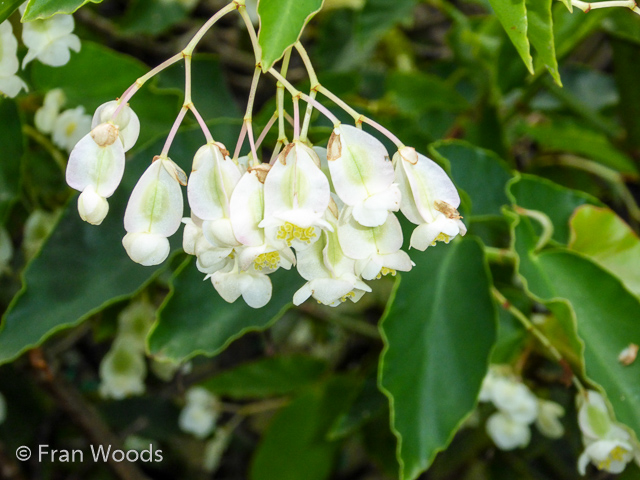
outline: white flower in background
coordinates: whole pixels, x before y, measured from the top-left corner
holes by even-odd
[[[52,89],[45,95],[42,107],[37,110],[35,114],[34,121],[36,128],[43,133],[50,134],[53,132],[55,123],[62,107],[66,101],[66,97],[62,89]],[[82,135],[88,133],[89,129],[88,127]],[[76,144],[74,143],[71,148]]]
[[[314,150],[298,141],[294,141],[286,146],[268,173],[264,185],[264,219],[258,226],[265,229],[265,234],[269,243],[280,249],[292,247],[298,250],[303,249],[318,240],[321,229],[332,229],[331,225],[322,218],[329,204],[330,198],[329,182],[320,169],[320,159]]]
[[[52,134],[53,143],[62,148],[71,151],[74,147],[84,136],[90,132],[91,128],[91,116],[85,113],[84,107],[80,106],[74,109],[68,109],[63,112],[55,119]]]
[[[200,439],[205,438],[214,430],[219,413],[219,402],[217,398],[205,388],[201,387],[192,387],[186,393],[186,403],[179,416],[179,427],[184,431],[191,434]]]
[[[146,338],[155,319],[156,310],[152,304],[146,301],[134,301],[119,313],[118,318],[118,338],[125,337],[130,340],[132,346],[137,344],[139,351],[144,352]]]
[[[0,424],[1,424],[5,421],[6,417],[6,413],[7,409],[6,405],[6,401],[3,395],[0,392]]]
[[[6,270],[13,255],[14,250],[12,242],[10,236],[8,232],[4,226],[0,226],[0,276]]]
[[[32,259],[40,249],[45,240],[53,229],[60,215],[59,211],[53,212],[49,212],[40,209],[36,209],[30,214],[25,223],[24,228],[24,234],[22,248],[23,248],[27,259]]]
[[[457,209],[460,203],[460,199],[456,188],[443,169],[433,161],[423,155],[419,154],[412,147],[404,147],[395,154],[393,160],[395,166],[396,176],[402,196],[401,210],[408,220],[418,225],[411,237],[410,246],[422,251],[428,247],[435,245],[436,241],[443,241],[447,243],[458,234],[462,235],[466,234],[466,227],[462,222]]]
[[[138,181],[130,197],[124,216],[124,225],[127,232],[122,241],[127,253],[132,260],[146,266],[161,264],[167,257],[170,251],[168,237],[174,234],[180,226],[183,212],[183,199],[179,181],[185,173],[169,158],[157,157],[147,169]]]
[[[127,397],[144,393],[145,388],[146,366],[144,355],[139,349],[137,343],[126,337],[122,337],[115,340],[110,350],[103,359],[100,365],[99,371],[101,382],[99,388],[100,395],[104,398],[122,399]]]
[[[536,426],[541,433],[549,438],[556,439],[562,437],[564,434],[564,427],[560,421],[560,417],[564,416],[565,412],[564,408],[556,402],[539,399],[538,402],[538,415],[536,421]]]
[[[587,390],[584,397],[580,393],[577,400],[581,403],[578,414],[578,423],[583,436],[583,441],[585,448],[578,461],[578,469],[581,474],[585,475],[587,466],[591,461],[598,469],[613,473],[621,473],[629,462],[633,460],[638,448],[634,446],[631,436],[620,424],[612,420],[604,398],[597,391]]]
[[[356,260],[355,273],[362,276],[366,280],[372,280],[388,274],[395,275],[397,271],[408,271],[412,269],[413,263],[406,252],[401,250],[403,239],[400,223],[393,213],[388,214],[387,219],[384,224],[376,227],[366,227],[359,224],[351,214],[351,208],[346,208],[342,211],[338,229],[340,244],[346,256]]]
[[[128,104],[121,107],[119,101],[115,100],[105,103],[97,108],[92,119],[91,128],[94,129],[101,124],[106,123],[116,125],[118,128],[116,132],[118,137],[122,144],[126,153],[136,142],[139,135],[140,127],[140,123],[138,117]],[[114,119],[113,115],[117,110],[118,112]]]
[[[505,377],[496,379],[493,386],[491,397],[494,404],[498,409],[507,414],[514,420],[527,425],[535,421],[538,414],[538,404],[537,397],[523,384]]]
[[[396,211],[400,208],[401,194],[395,181],[394,169],[386,149],[382,143],[370,134],[349,125],[340,125],[334,129],[330,138],[327,149],[327,156],[332,179],[336,193],[346,205],[353,207],[353,216],[361,225],[374,227],[381,225],[385,222],[390,211]]]
[[[213,438],[205,444],[202,466],[203,470],[206,472],[212,473],[217,470],[222,456],[227,448],[231,439],[231,430],[223,427],[216,430]]]
[[[13,34],[12,26],[8,20],[0,23],[0,94],[13,98],[23,89],[27,90],[27,87],[23,80],[19,78],[16,74],[19,68],[19,62],[17,54],[17,49],[18,43],[16,38]]]
[[[528,425],[514,419],[508,414],[501,412],[496,412],[491,415],[487,421],[486,426],[487,433],[498,447],[503,450],[512,450],[516,448],[522,448],[527,446],[530,440],[531,433]]]
[[[152,358],[150,367],[152,372],[159,378],[164,381],[169,382],[176,374],[179,370],[183,374],[190,373],[192,365],[189,361],[186,364],[178,363],[165,359]]]
[[[49,66],[57,67],[65,65],[70,59],[70,49],[79,53],[81,46],[80,39],[72,33],[74,29],[74,21],[72,15],[58,14],[47,19],[30,21],[23,24],[22,39],[24,43],[29,49],[23,61],[23,68],[30,62],[35,59]],[[20,8],[21,14],[26,9],[26,3]]]

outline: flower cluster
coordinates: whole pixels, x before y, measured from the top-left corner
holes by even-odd
[[[550,438],[558,438],[563,435],[564,429],[558,418],[564,415],[564,409],[557,403],[539,398],[524,384],[510,375],[502,372],[500,368],[492,367],[483,382],[479,398],[480,402],[492,402],[498,411],[492,414],[487,421],[486,426],[487,433],[498,447],[503,450],[511,450],[528,446],[531,436],[530,425],[535,422],[538,429],[542,434]]]
[[[628,463],[635,458],[640,466],[640,449],[635,441],[624,427],[612,419],[604,399],[597,391],[589,390],[583,395],[578,395],[578,402],[579,406],[578,421],[583,437],[583,441],[585,448],[578,461],[578,471],[585,476],[587,466],[591,461],[598,469],[617,474],[622,472]]]
[[[216,426],[217,419],[219,415],[220,403],[218,399],[205,388],[196,386],[191,388],[187,391],[185,396],[186,402],[184,407],[181,411],[179,417],[179,427],[184,431],[193,435],[199,439],[204,439],[212,433]]]
[[[71,151],[78,141],[90,131],[92,120],[90,115],[86,114],[83,106],[80,106],[60,112],[66,101],[65,93],[60,89],[52,89],[44,96],[43,106],[37,110],[34,119],[35,126],[40,132],[52,135],[53,143],[67,151]]]

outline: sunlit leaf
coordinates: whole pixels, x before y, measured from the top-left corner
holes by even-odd
[[[45,19],[57,14],[71,14],[84,5],[88,3],[99,3],[103,0],[29,0],[22,19],[23,22],[27,22],[39,19]]]
[[[527,11],[525,4],[525,0],[489,0],[490,4],[515,47],[528,70],[533,74],[533,60],[530,53],[530,44],[527,35],[528,28]]]

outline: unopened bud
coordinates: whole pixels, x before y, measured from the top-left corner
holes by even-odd
[[[122,241],[123,245],[129,256],[133,261],[144,266],[149,266],[161,264],[168,256],[170,251],[170,245],[168,239],[162,235],[142,232],[136,233],[127,233]]]
[[[119,130],[118,126],[111,123],[102,123],[93,129],[90,134],[93,139],[98,146],[104,147],[112,145],[118,138]]]
[[[416,150],[412,147],[405,146],[399,149],[398,152],[401,158],[406,161],[414,165],[418,164],[418,156]]]
[[[108,213],[109,207],[107,200],[95,192],[94,186],[87,186],[78,199],[78,210],[81,218],[88,223],[95,225],[100,225]]]

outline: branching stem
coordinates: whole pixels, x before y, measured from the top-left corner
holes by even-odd
[[[635,0],[614,0],[610,1],[590,2],[586,2],[579,0],[571,0],[571,4],[575,7],[581,10],[586,13],[594,9],[617,7],[629,8],[631,10],[635,13],[640,15],[640,9],[637,4]]]

